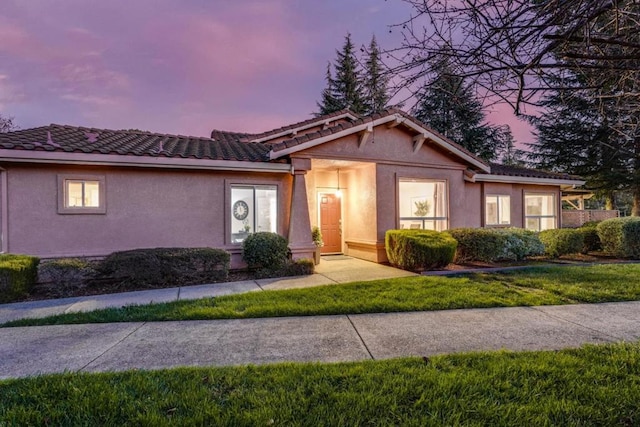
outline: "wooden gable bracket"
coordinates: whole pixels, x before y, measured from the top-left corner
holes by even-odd
[[[427,138],[427,134],[419,134],[414,137],[413,140],[414,141],[413,152],[416,153],[418,152],[424,143]]]
[[[363,148],[370,135],[372,134],[373,130],[373,125],[369,124],[365,130],[360,133],[358,148],[361,149]]]
[[[387,126],[389,129],[394,128],[401,124],[404,120],[402,118],[398,117],[396,117],[395,120],[392,121],[387,124]]]
[[[295,130],[293,130],[290,132],[290,136],[293,137],[297,136],[297,132],[298,134],[297,130],[293,129]]]

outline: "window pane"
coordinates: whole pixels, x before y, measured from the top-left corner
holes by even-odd
[[[510,196],[500,196],[498,202],[499,200],[499,224],[506,225],[510,224]]]
[[[495,196],[486,196],[486,223],[489,225],[493,225],[498,224],[498,198]]]
[[[231,239],[232,243],[239,243],[243,241],[249,233],[260,232],[277,232],[277,186],[231,186],[231,213],[230,217],[231,235]]]
[[[442,181],[414,180],[407,179],[401,179],[399,183],[399,222],[400,228],[411,229],[421,229],[444,230],[447,226],[447,204],[446,183]]]
[[[556,227],[556,223],[555,218],[541,218],[540,221],[540,230],[538,231],[541,231],[549,229],[555,229]]]
[[[256,187],[257,219],[256,231],[261,232],[277,232],[277,187],[273,186],[263,186],[259,187]]]
[[[84,207],[99,207],[100,202],[99,189],[99,181],[84,181]]]
[[[67,181],[67,187],[66,191],[67,201],[67,207],[83,207],[83,198],[82,194],[83,190],[83,185],[82,181]]]
[[[534,231],[540,231],[540,222],[538,218],[527,218],[526,221],[526,229]]]
[[[525,197],[526,203],[526,215],[542,215],[542,196],[529,196],[529,195]]]

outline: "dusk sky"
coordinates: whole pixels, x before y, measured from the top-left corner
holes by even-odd
[[[400,0],[104,0],[0,0],[0,115],[14,117],[17,125],[26,128],[54,123],[116,129],[134,128],[156,132],[203,136],[208,136],[212,129],[259,132],[310,118],[323,89],[327,61],[335,59],[335,50],[341,47],[346,33],[350,32],[357,47],[368,44],[374,33],[383,49],[398,46],[401,39],[398,29],[390,32],[389,25],[403,21],[410,15],[410,8]],[[488,116],[493,123],[509,123],[518,142],[530,141],[529,128],[504,107]]]

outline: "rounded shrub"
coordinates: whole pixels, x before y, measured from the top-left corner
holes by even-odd
[[[385,237],[385,246],[388,259],[391,264],[400,268],[411,271],[421,271],[444,267],[453,261],[455,255],[457,244],[456,240],[448,234],[430,230],[387,230]]]
[[[542,255],[544,252],[544,245],[540,240],[537,233],[533,231],[520,228],[514,228],[496,229],[497,232],[504,235],[506,239],[504,248],[500,258],[502,260],[513,260],[518,261],[526,259],[528,257]]]
[[[455,260],[458,262],[479,261],[484,262],[491,262],[500,258],[504,248],[506,237],[495,230],[491,229],[475,228],[459,228],[446,231],[458,242]]]
[[[603,221],[597,226],[597,232],[601,242],[603,251],[617,257],[625,258],[640,259],[640,217],[625,217],[623,218],[614,218]]]
[[[502,228],[498,229],[484,228],[459,228],[446,231],[458,241],[458,248],[456,254],[456,262],[478,261],[483,262],[508,261],[518,261],[530,256],[541,255],[544,251],[544,247],[534,231],[517,228]]]
[[[545,254],[555,258],[563,255],[582,252],[584,245],[584,235],[582,231],[577,229],[551,229],[542,231],[539,233],[539,237],[545,248]]]
[[[259,268],[271,270],[276,270],[282,268],[288,261],[290,257],[290,252],[287,240],[276,233],[268,232],[260,232],[249,235],[243,242],[243,259],[251,269]]]

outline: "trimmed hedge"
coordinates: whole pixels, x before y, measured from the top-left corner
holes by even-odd
[[[584,240],[584,245],[582,251],[582,253],[586,254],[592,251],[600,251],[602,248],[601,242],[597,230],[597,226],[601,221],[591,221],[584,224],[577,229],[583,234]]]
[[[135,283],[142,286],[157,287],[176,286],[220,281],[227,279],[230,262],[230,254],[220,249],[208,248],[150,248],[115,252],[106,257],[97,267],[100,275],[123,284]]]
[[[37,280],[39,258],[26,255],[0,254],[0,303],[4,303],[14,301],[27,295]]]
[[[243,242],[243,258],[250,269],[260,269],[277,270],[286,265],[290,258],[290,252],[287,240],[276,233],[268,232],[257,232],[249,235]]]
[[[617,257],[637,259],[640,259],[640,217],[625,217],[623,218],[614,218],[603,221],[597,226],[597,232],[601,242],[603,251]]]
[[[568,254],[572,254],[582,252],[584,248],[585,237],[583,231],[578,229],[552,229],[539,232],[539,237],[545,248],[545,254],[553,257],[557,257]]]
[[[458,248],[456,254],[456,262],[478,261],[483,262],[508,261],[518,261],[526,258],[544,253],[544,246],[535,232],[517,228],[496,229],[476,228],[459,228],[446,231],[458,242]]]
[[[418,271],[434,269],[443,267],[452,262],[456,252],[457,242],[448,234],[430,230],[387,230],[385,237],[385,246],[388,259],[391,264],[406,270],[413,271]]]

